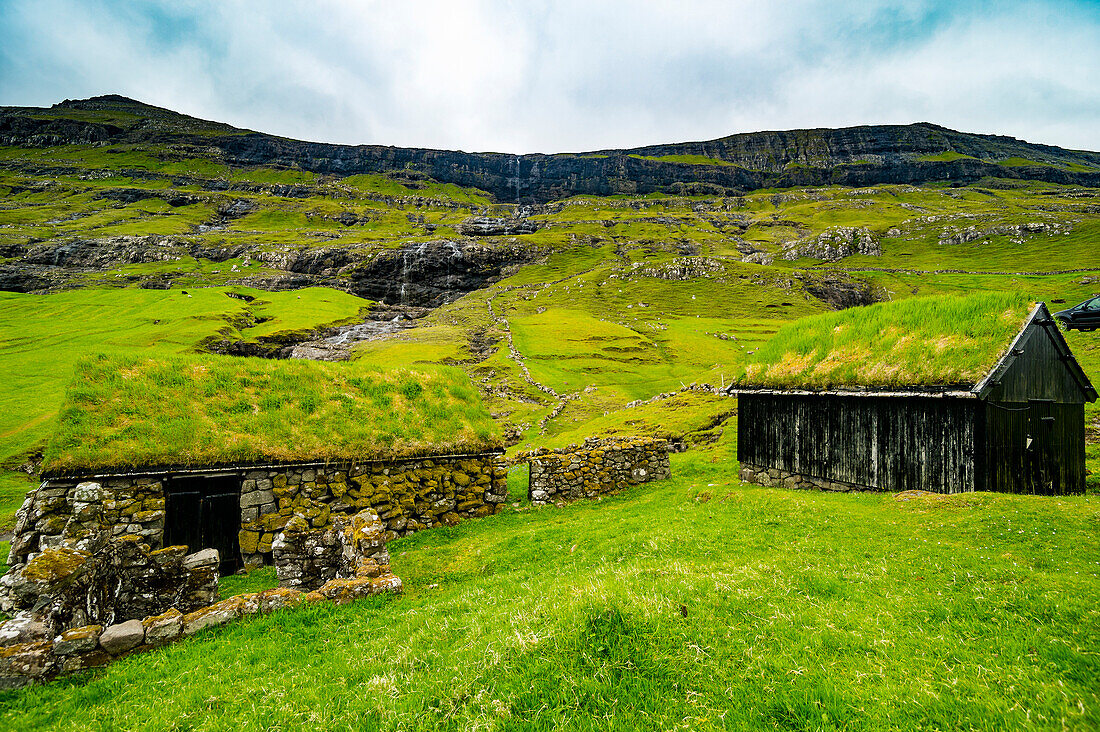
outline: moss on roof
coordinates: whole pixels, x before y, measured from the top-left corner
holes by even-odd
[[[43,461],[48,474],[83,472],[96,469],[243,463],[373,459],[481,451],[501,448],[500,432],[467,377],[457,369],[382,370],[355,363],[324,363],[294,360],[281,361],[209,356],[158,358],[98,355],[80,359]]]
[[[989,292],[967,296],[946,296],[908,299],[803,318],[783,327],[754,354],[734,380],[741,387],[820,389],[880,387],[893,388],[974,385],[996,364],[1022,326],[1033,305],[1025,295]]]

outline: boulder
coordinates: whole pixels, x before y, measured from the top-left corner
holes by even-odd
[[[104,627],[98,625],[88,625],[65,631],[54,640],[54,653],[59,656],[66,656],[93,651],[99,644],[99,639]]]
[[[99,644],[107,652],[113,655],[120,655],[143,643],[145,636],[145,628],[141,620],[133,619],[125,622],[108,626],[99,637]]]
[[[141,621],[144,628],[145,644],[152,646],[163,645],[169,643],[179,637],[183,630],[183,614],[175,608],[170,608],[169,610],[159,615],[148,617]]]

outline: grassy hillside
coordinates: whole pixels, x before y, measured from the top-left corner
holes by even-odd
[[[361,343],[355,356],[366,363],[392,368],[427,363],[456,365],[471,375],[494,415],[520,435],[520,445],[566,444],[606,429],[671,432],[706,439],[724,406],[624,409],[626,405],[700,381],[721,386],[785,322],[831,309],[821,293],[837,286],[863,287],[875,299],[999,290],[1071,305],[1100,290],[1100,251],[1092,244],[1100,225],[1095,190],[1032,184],[1016,188],[883,186],[861,190],[826,188],[764,192],[728,199],[649,197],[575,198],[533,212],[528,218],[543,225],[535,234],[481,238],[485,247],[524,247],[540,256],[498,283],[460,298],[390,340]],[[318,179],[304,181],[306,196],[290,198],[262,190],[223,194],[257,208],[206,233],[195,230],[166,240],[189,251],[238,254],[219,262],[189,255],[159,261],[66,271],[84,288],[46,295],[0,294],[0,365],[15,376],[0,393],[0,462],[10,471],[41,451],[75,359],[92,351],[167,354],[195,349],[212,340],[292,340],[319,325],[353,321],[368,302],[330,289],[312,288],[270,293],[240,288],[283,276],[267,262],[315,249],[382,250],[441,236],[462,240],[454,227],[473,211],[508,213],[508,208],[482,209],[442,192],[413,200],[370,189],[396,184],[379,176],[354,187]],[[210,197],[211,212],[226,202],[202,187],[198,173],[188,185],[151,165],[147,177],[123,179],[122,163],[108,175],[60,177],[48,188],[25,167],[0,169],[14,184],[0,209],[2,245],[32,250],[38,243],[100,235],[97,222],[131,205],[96,196],[119,187]],[[846,229],[869,231],[882,255],[852,254],[831,263],[804,256],[806,245]],[[7,514],[30,484],[17,472],[0,479]],[[1092,375],[1100,358],[1086,334],[1070,341]],[[134,212],[133,224],[139,234],[192,204],[151,215]],[[10,152],[18,160],[61,154],[50,148]],[[359,222],[345,227],[331,217],[351,211]],[[136,289],[149,281],[172,285],[170,290]],[[263,179],[279,171],[230,171]],[[258,299],[251,302],[225,296],[232,289]],[[415,217],[436,226],[430,235]]]
[[[1089,494],[1068,499],[975,495],[935,498],[797,493],[743,486],[735,478],[736,401],[690,385],[725,385],[750,362],[770,358],[765,343],[803,318],[830,325],[829,343],[849,349],[853,364],[906,338],[883,341],[869,310],[832,311],[840,306],[889,299],[943,332],[958,313],[922,311],[923,296],[968,295],[1009,310],[1036,300],[1072,305],[1100,290],[1100,189],[998,179],[967,185],[790,188],[731,195],[579,196],[530,208],[494,203],[483,191],[440,183],[412,170],[344,177],[292,169],[235,165],[199,146],[118,144],[0,149],[0,281],[35,291],[0,295],[0,524],[9,523],[39,463],[79,359],[108,352],[110,369],[85,360],[97,400],[125,369],[148,371],[157,386],[247,416],[266,399],[294,423],[313,392],[340,418],[324,428],[344,436],[360,428],[330,397],[337,383],[302,390],[296,376],[330,370],[313,364],[247,360],[220,384],[178,378],[201,350],[225,343],[287,344],[323,327],[359,321],[374,303],[358,296],[371,264],[392,257],[391,278],[410,277],[410,254],[439,239],[499,258],[502,269],[478,290],[452,290],[446,304],[386,338],[357,343],[350,362],[330,369],[343,377],[443,365],[464,371],[513,447],[563,446],[593,435],[658,434],[691,447],[673,460],[674,479],[594,503],[536,511],[526,506],[521,469],[511,479],[515,511],[399,540],[390,549],[406,595],[337,608],[305,608],[249,621],[47,687],[0,694],[0,727],[16,729],[464,728],[935,729],[1096,728],[1100,723],[1096,679],[1100,618],[1093,607],[1100,571],[1100,407],[1087,406]],[[100,464],[158,443],[147,430],[102,449],[93,441],[125,408],[71,401],[88,430],[60,433],[54,459]],[[474,237],[459,233],[470,216],[526,219],[535,232]],[[1100,383],[1100,338],[1068,332],[1067,339],[1093,383]],[[645,154],[664,167],[693,170],[718,166],[708,150]],[[169,432],[197,416],[179,398],[154,409]],[[111,110],[66,112],[130,130],[140,123]],[[244,133],[194,119],[185,131],[194,138]],[[258,416],[227,441],[277,434]],[[432,442],[450,439],[445,423],[406,426]],[[984,360],[972,338],[953,353],[955,360]],[[946,151],[920,162],[967,164],[966,154]],[[272,580],[263,573],[235,579],[240,590]],[[460,276],[442,262],[438,279],[449,288]],[[227,454],[222,440],[193,459]]]
[[[1100,617],[1092,601],[1100,589],[1099,501],[1095,495],[1053,499],[982,494],[929,498],[794,492],[740,486],[728,470],[734,445],[726,442],[710,450],[673,456],[673,480],[638,487],[625,495],[558,509],[515,510],[451,528],[423,532],[390,544],[394,570],[406,583],[402,597],[284,611],[203,634],[164,650],[123,660],[104,671],[0,696],[0,725],[13,729],[578,729],[1089,729],[1100,725],[1100,700],[1094,680],[1100,669]]]

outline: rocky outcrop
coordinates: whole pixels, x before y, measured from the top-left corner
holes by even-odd
[[[629,276],[633,277],[638,275],[671,281],[685,281],[693,279],[709,279],[726,272],[726,266],[721,260],[698,256],[680,258],[668,263],[657,265],[651,265],[641,262],[633,263]]]
[[[803,290],[836,310],[872,304],[882,299],[868,282],[847,278],[842,275],[795,275],[796,279],[801,280]]]
[[[360,296],[388,304],[434,307],[453,301],[468,292],[484,287],[508,275],[512,268],[537,258],[538,251],[517,245],[507,246],[491,246],[463,241],[437,240],[380,252],[371,259],[341,272],[349,279],[348,290]]]
[[[537,223],[521,218],[468,217],[457,226],[458,233],[468,236],[522,235],[535,233],[539,227]]]
[[[70,269],[103,270],[123,264],[149,263],[167,261],[188,254],[187,249],[177,244],[171,238],[158,235],[126,236],[58,241],[54,240],[30,246],[22,261],[24,265],[55,267],[62,267]]]
[[[1040,234],[1049,235],[1069,234],[1073,229],[1072,224],[1057,222],[1050,223],[1040,222],[1030,222],[1022,224],[1003,225],[981,228],[972,225],[964,228],[954,227],[947,227],[941,233],[937,243],[942,246],[958,245],[987,239],[994,236],[1007,236],[1019,243],[1028,237]]]
[[[505,277],[518,266],[538,258],[539,250],[513,243],[438,240],[381,250],[332,247],[265,249],[257,251],[246,245],[218,246],[172,236],[150,235],[52,240],[7,248],[10,259],[0,264],[0,291],[29,292],[84,285],[88,273],[112,271],[122,265],[170,262],[189,257],[217,262],[238,258],[260,262],[268,268],[263,274],[239,274],[232,282],[269,290],[285,290],[316,286],[332,287],[392,305],[436,307]],[[110,281],[119,285],[136,284],[146,288],[167,289],[173,284],[171,275],[135,275]],[[280,343],[274,348],[244,344],[246,351],[234,350],[233,344],[216,346],[218,352],[240,355],[271,355],[292,344]],[[224,274],[237,275],[236,263],[225,267]]]
[[[833,262],[852,255],[881,256],[882,252],[878,242],[867,228],[845,227],[832,227],[811,239],[800,240],[784,246],[782,250],[782,257],[789,261],[801,258],[810,258]]]

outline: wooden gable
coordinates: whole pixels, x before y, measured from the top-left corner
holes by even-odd
[[[1032,399],[1050,400],[1057,403],[1080,404],[1097,400],[1097,393],[1075,358],[1044,303],[1039,303],[1033,310],[1007,352],[973,390],[982,399],[997,402],[1022,403]]]

